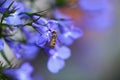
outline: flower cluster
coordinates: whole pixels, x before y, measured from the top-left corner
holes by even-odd
[[[54,11],[54,19],[56,20],[53,20],[47,17],[46,18],[39,14],[41,12],[36,13],[32,13],[32,10],[28,8],[25,4],[21,2],[17,2],[16,0],[0,0],[0,20],[1,18],[0,25],[0,52],[4,54],[4,42],[8,43],[7,44],[11,49],[17,59],[34,59],[36,56],[38,52],[40,52],[41,48],[43,50],[45,50],[49,57],[47,64],[48,70],[53,73],[56,73],[63,68],[65,64],[65,60],[69,58],[71,54],[71,52],[69,48],[67,46],[71,45],[75,39],[76,39],[82,36],[82,32],[78,29],[74,27],[73,22],[69,19],[64,16],[66,15],[64,15],[57,10]],[[16,69],[5,69],[4,72],[5,74],[13,76],[18,80],[32,80],[32,79],[30,75],[33,71],[33,70],[32,66],[28,63],[23,63],[20,68]],[[18,39],[14,38],[15,35],[19,36],[19,32],[21,37],[22,38]],[[2,55],[9,64],[10,65],[11,65],[9,61],[5,56],[5,55]]]

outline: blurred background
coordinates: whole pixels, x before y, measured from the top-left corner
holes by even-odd
[[[39,54],[35,60],[31,61],[35,68],[35,72],[33,73],[33,77],[37,80],[120,80],[120,21],[120,16],[119,5],[120,1],[118,0],[34,0],[31,4],[30,0],[25,0],[27,6],[32,6],[34,12],[35,11],[39,11],[44,10],[51,7],[54,7],[64,14],[71,17],[73,19],[75,27],[77,27],[81,30],[82,30],[84,34],[81,38],[76,40],[70,47],[72,52],[72,56],[66,61],[66,65],[59,73],[55,74],[50,73],[47,68],[46,66],[47,60],[48,58],[43,53]],[[52,9],[51,11],[48,11],[48,16],[52,13]],[[57,6],[55,5],[57,2]]]

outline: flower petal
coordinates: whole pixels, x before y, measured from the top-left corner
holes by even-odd
[[[63,59],[67,59],[71,56],[71,52],[69,48],[65,46],[63,46],[59,49],[58,54],[58,56]]]
[[[58,73],[60,69],[62,69],[64,67],[65,63],[63,59],[56,58],[50,57],[47,64],[48,70],[53,73]]]
[[[2,39],[0,39],[0,52],[4,47],[4,43]]]
[[[80,38],[83,34],[83,32],[76,28],[75,28],[71,30],[71,34],[72,38],[76,39]]]

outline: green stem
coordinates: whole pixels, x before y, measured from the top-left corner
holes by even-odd
[[[2,56],[9,66],[11,66],[11,63],[8,59],[3,50],[1,52],[0,50],[1,56]]]

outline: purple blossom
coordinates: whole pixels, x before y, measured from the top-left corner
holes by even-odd
[[[38,21],[32,23],[32,26],[41,34],[43,34],[49,31],[49,29],[47,25],[48,21],[47,19],[41,17],[41,18],[38,16],[33,16],[33,19]]]
[[[21,19],[21,17],[24,15],[18,15],[21,13],[26,11],[27,12],[28,11],[29,13],[30,9],[28,8],[22,3],[15,1],[14,2],[11,8],[10,9],[11,11],[14,7],[16,11],[14,13],[10,14],[10,16],[5,19],[7,24],[11,25],[15,25],[22,24],[23,23]],[[6,3],[9,4],[11,3]],[[11,0],[10,2],[12,2]],[[7,2],[7,1],[6,0],[6,2]]]
[[[50,37],[48,33],[44,33],[46,34],[42,34],[36,42],[37,45],[41,47],[45,47],[45,44],[50,41],[50,38],[48,37]]]
[[[58,10],[54,10],[54,15],[56,19],[65,19],[65,21],[63,20],[64,21],[61,20],[57,21],[57,24],[59,25],[55,25],[54,23],[54,28],[58,33],[58,39],[62,44],[67,45],[71,45],[74,41],[76,39],[80,38],[83,34],[83,32],[77,28],[75,28],[75,25],[74,27],[73,22],[70,18],[70,17],[62,13]]]
[[[44,26],[41,25],[43,24],[40,24],[32,23],[32,26],[37,29],[37,31],[41,34],[47,32],[49,30],[48,27]]]
[[[4,46],[4,43],[2,39],[0,39],[0,51],[3,50]]]
[[[32,32],[27,29],[25,30],[24,31],[25,36],[26,34],[26,39],[28,44],[35,44],[40,47],[44,47],[45,45],[48,41],[49,35],[45,34],[45,33],[40,35],[38,32]]]
[[[7,17],[5,20],[7,24],[11,25],[15,25],[22,24],[22,22],[20,18],[20,17],[17,12],[14,13],[10,15],[12,16]]]
[[[58,37],[61,43],[65,44],[66,45],[71,45],[74,41],[76,39],[80,38],[83,34],[83,32],[76,28],[74,28],[72,29],[67,31],[63,33],[58,35]]]
[[[15,1],[14,3],[14,7],[18,10],[16,11],[19,15],[19,13],[26,12],[31,12],[31,8],[30,10],[24,3]]]
[[[53,26],[49,27],[48,24],[48,20],[44,19],[45,18],[40,18],[36,23],[32,23],[32,25],[37,31],[40,35],[36,40],[36,44],[41,47],[45,47],[43,46],[48,42],[50,42],[51,35],[52,27]],[[34,19],[38,19],[38,16],[34,16]]]
[[[17,2],[14,0],[5,0],[7,1],[3,0],[2,0],[1,4],[3,4],[0,8],[0,12],[3,13],[5,12],[6,13],[2,16],[4,16],[2,20],[4,20],[5,19],[6,23],[10,25],[14,25],[21,24],[21,21],[18,15],[17,16],[18,12],[19,11],[12,12],[10,11],[16,10],[15,5],[16,4],[13,4]],[[5,2],[5,3],[2,2],[6,1]],[[4,18],[4,17],[5,17],[6,18]],[[14,2],[13,2],[13,1],[14,1]]]
[[[59,40],[62,44],[67,45],[71,45],[74,41],[74,40],[79,38],[82,37],[83,33],[80,29],[76,28],[74,27],[76,26],[74,26],[72,21],[60,21],[58,22],[60,30],[61,31],[56,31],[59,32],[58,37]]]
[[[39,48],[34,45],[24,44],[23,44],[15,42],[8,42],[8,44],[11,48],[15,55],[17,59],[22,59],[20,58],[27,59],[34,59],[36,56],[39,49],[37,49]]]
[[[71,45],[75,39],[77,39],[83,35],[82,31],[81,31],[76,28],[74,28],[73,23],[73,22],[68,20],[70,20],[70,17],[61,13],[59,10],[55,10],[54,13],[54,18],[59,20],[57,21],[53,20],[44,18],[40,16],[32,16],[34,15],[29,16],[30,18],[28,19],[31,19],[26,21],[22,19],[26,19],[25,16],[26,14],[28,17],[27,13],[25,14],[24,12],[29,12],[29,9],[23,4],[14,0],[7,0],[5,4],[1,7],[0,8],[0,12],[3,13],[4,11],[4,9],[8,8],[12,1],[14,1],[14,3],[10,8],[10,10],[15,9],[13,8],[18,9],[13,13],[12,13],[6,17],[5,16],[5,20],[6,24],[10,25],[14,25],[11,27],[8,27],[4,29],[5,35],[7,37],[4,37],[9,46],[12,50],[17,59],[31,59],[35,58],[39,50],[41,47],[46,50],[49,51],[49,55],[50,55],[47,65],[49,71],[53,73],[56,73],[60,71],[65,65],[65,60],[69,58],[71,56],[71,52],[69,48],[63,45]],[[33,71],[33,69],[29,63],[23,63],[20,68],[16,69],[9,69],[5,70],[5,73],[12,76],[16,77],[17,80],[33,80],[30,75]],[[11,34],[14,32],[16,32],[19,27],[14,26],[15,25],[17,25],[25,23],[29,23],[30,20],[30,22],[29,26],[33,26],[32,27],[33,30],[26,25],[24,27],[22,26],[21,25],[20,29],[24,36],[24,42],[20,42],[9,37],[9,34]],[[48,46],[52,40],[56,41],[56,44],[54,49],[50,49],[52,48]],[[4,49],[3,48],[3,42],[0,38],[0,50]],[[51,39],[56,37],[52,37],[56,34],[57,35],[57,38],[55,39]],[[53,35],[52,31],[56,31],[54,35]],[[59,19],[64,19],[69,21],[67,21],[61,20]],[[11,31],[11,28],[13,27],[13,31]],[[33,21],[32,23],[31,25],[31,21]],[[31,12],[30,14],[32,14]],[[40,48],[38,48],[39,46]]]
[[[53,20],[49,20],[48,19],[47,26],[51,31],[56,30],[58,32],[59,32],[58,23],[58,21]]]
[[[55,73],[59,72],[59,70],[61,70],[63,68],[65,64],[64,60],[68,59],[70,57],[71,53],[70,49],[68,47],[64,46],[60,47],[56,46],[56,49],[52,49],[49,51],[50,57],[47,64],[48,69],[50,72]]]
[[[8,8],[9,5],[14,1],[16,0],[7,0],[6,1],[2,6],[2,8]],[[4,2],[5,0],[0,0],[0,4]]]
[[[33,80],[31,76],[31,72],[32,73],[34,69],[33,68],[30,64],[26,62],[27,63],[23,63],[20,67],[21,68],[13,69],[5,69],[4,72],[6,74],[14,77],[18,80]]]

